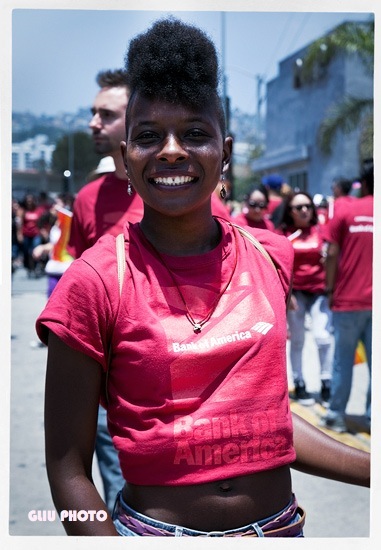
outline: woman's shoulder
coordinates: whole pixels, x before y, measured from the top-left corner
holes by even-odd
[[[257,238],[262,245],[266,248],[268,247],[276,249],[280,248],[289,248],[290,244],[288,240],[283,234],[272,231],[268,229],[264,229],[260,228],[246,226],[245,229],[250,232],[253,236]]]
[[[283,235],[281,235],[267,229],[255,228],[245,226],[243,229],[257,239],[271,257],[277,268],[283,272],[288,273],[292,268],[294,256],[293,247],[287,238]]]
[[[118,282],[118,265],[116,243],[116,236],[109,234],[105,234],[92,246],[83,252],[79,258],[73,261],[65,273],[65,278],[69,278],[73,280],[77,279],[77,283],[82,286],[84,291],[97,288],[99,292],[105,292],[109,295],[114,295]]]

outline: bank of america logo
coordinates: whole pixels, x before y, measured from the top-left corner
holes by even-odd
[[[274,325],[269,323],[263,322],[258,322],[253,326],[251,330],[265,335],[266,334],[270,331],[273,326]]]

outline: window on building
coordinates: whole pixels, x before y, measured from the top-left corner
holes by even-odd
[[[19,167],[19,154],[15,152],[12,152],[12,169],[18,169]]]
[[[297,190],[307,192],[308,186],[308,177],[307,172],[303,171],[303,172],[294,173],[289,175],[289,185],[295,190]]]
[[[26,169],[30,169],[34,167],[33,166],[32,155],[29,153],[25,153],[25,167]]]

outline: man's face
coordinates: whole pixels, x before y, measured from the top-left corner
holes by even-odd
[[[128,101],[127,89],[122,86],[119,87],[109,87],[101,89],[95,98],[91,111],[93,115],[89,125],[93,133],[94,148],[97,153],[102,154],[111,154],[115,153],[120,154],[120,142],[125,139],[125,113]]]

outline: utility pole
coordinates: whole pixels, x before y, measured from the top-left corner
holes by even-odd
[[[223,79],[223,88],[222,92],[223,98],[223,105],[225,112],[226,122],[226,126],[227,134],[231,136],[230,125],[230,99],[227,94],[227,87],[226,64],[226,54],[225,50],[226,40],[226,31],[225,12],[221,12],[221,60]],[[226,176],[230,183],[230,199],[232,199],[234,195],[233,168],[233,160],[232,158]]]
[[[262,75],[257,74],[256,76],[257,82],[257,116],[258,132],[261,137],[262,135],[263,131],[262,106],[264,99],[262,93],[262,87],[264,83],[264,81]]]
[[[221,12],[221,54],[222,60],[223,88],[222,92],[223,98],[223,104],[225,111],[226,121],[228,134],[230,129],[230,118],[229,103],[229,99],[227,95],[227,87],[226,64],[226,56],[225,51],[226,35],[225,16],[225,12]]]

